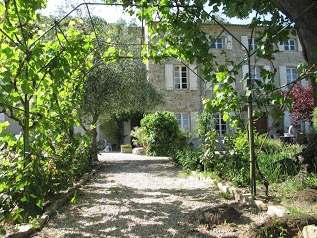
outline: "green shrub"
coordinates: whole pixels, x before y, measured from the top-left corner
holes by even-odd
[[[314,130],[317,132],[317,107],[315,108],[314,108],[312,121]]]
[[[177,157],[176,155],[177,163],[179,164],[184,168],[182,169],[193,171],[201,171],[202,169],[201,159],[202,153],[201,149],[196,149],[189,146],[186,146],[178,151],[177,152]]]
[[[137,127],[134,127],[130,134],[132,137],[132,141],[134,146],[143,146],[143,143],[148,140],[147,139],[146,134],[143,128],[141,127],[135,126]]]
[[[0,209],[2,212],[0,216],[0,221],[7,220],[13,220],[20,223],[30,216],[35,217],[43,211],[44,205],[51,197],[55,193],[72,185],[81,176],[90,169],[90,162],[88,152],[88,141],[86,141],[77,134],[70,139],[66,134],[59,137],[58,140],[53,140],[53,137],[39,137],[30,143],[30,154],[24,158],[22,148],[22,138],[19,140],[15,140],[13,135],[8,134],[0,136],[0,142],[8,141],[7,145],[4,149],[0,151],[0,168],[1,172],[0,181]]]
[[[166,156],[170,157],[175,160],[177,151],[179,149],[186,144],[187,138],[182,134],[180,129],[179,129],[177,121],[175,116],[172,113],[164,111],[166,112],[157,112],[153,114],[150,114],[144,117],[141,121],[141,126],[146,134],[148,144],[147,149],[147,154],[154,156]]]
[[[255,150],[257,162],[259,166],[260,172],[264,175],[264,179],[268,180],[270,183],[283,181],[289,177],[298,173],[299,167],[296,162],[297,160],[296,155],[301,152],[303,147],[300,145],[286,144],[278,140],[274,140],[266,139],[264,134],[259,134],[255,132],[254,135]],[[249,182],[249,158],[249,142],[247,133],[239,131],[237,133],[229,134],[225,137],[226,153],[214,158],[218,160],[211,164],[214,170],[220,171],[219,176],[243,186],[247,186]],[[259,176],[256,177],[260,180]]]
[[[213,165],[216,160],[214,159],[219,156],[216,153],[219,133],[214,129],[211,122],[215,119],[213,119],[213,115],[205,111],[198,117],[197,130],[198,134],[201,139],[203,144],[201,158],[200,163],[202,163],[204,172],[208,172],[213,171],[211,170],[215,168],[215,165]]]
[[[307,171],[311,173],[317,173],[317,133],[314,133],[314,132],[309,135],[310,138],[307,145],[303,150],[301,154],[303,158],[303,164],[306,164],[307,166]]]
[[[265,140],[262,149],[257,156],[257,161],[259,165],[260,170],[265,177],[265,179],[271,183],[276,183],[284,181],[291,176],[296,175],[299,171],[300,167],[297,161],[297,155],[303,150],[303,146],[296,144],[291,144],[285,143],[279,140]]]

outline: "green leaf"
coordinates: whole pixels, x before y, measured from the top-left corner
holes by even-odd
[[[223,120],[226,121],[230,118],[230,114],[226,113],[224,113],[223,116]]]
[[[36,206],[38,206],[40,208],[44,207],[43,206],[43,200],[39,199],[38,201],[37,199]]]
[[[36,198],[38,197],[34,194],[30,194],[30,195],[32,198]]]
[[[0,133],[7,128],[10,124],[8,121],[4,121],[6,122],[0,123]]]
[[[68,25],[70,27],[76,25],[76,22],[72,20],[71,20]]]
[[[22,201],[20,202],[24,202],[28,201],[27,197],[25,196],[24,196],[20,199]]]

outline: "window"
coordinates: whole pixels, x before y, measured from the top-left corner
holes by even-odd
[[[297,79],[298,76],[297,73],[297,69],[295,68],[287,67],[286,69],[287,81],[287,85],[290,90],[291,85],[289,84],[293,82]]]
[[[214,38],[212,42],[213,42],[212,44],[212,48],[217,49],[222,49],[223,47],[223,39],[221,38]]]
[[[251,75],[251,79],[254,87],[257,87],[258,85],[257,81],[262,81],[261,75],[260,74],[260,70],[262,70],[258,67],[254,67],[250,69]]]
[[[216,130],[218,132],[219,136],[224,136],[227,131],[227,123],[223,120],[222,115],[221,113],[215,113],[214,118],[215,131]]]
[[[284,41],[284,50],[289,51],[294,51],[296,50],[295,45],[295,41],[294,39],[290,39],[286,41]]]
[[[175,113],[179,128],[182,128],[186,130],[189,130],[189,114],[187,113]]]
[[[251,79],[257,80],[261,80],[260,72],[260,68],[259,67],[255,67],[250,69],[251,75]]]
[[[188,74],[187,67],[185,66],[175,66],[174,69],[174,75],[175,89],[188,89]]]
[[[249,38],[248,41],[249,47],[250,45],[250,50],[256,50],[257,48],[256,39],[252,38]]]

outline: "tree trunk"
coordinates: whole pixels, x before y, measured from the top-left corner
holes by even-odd
[[[97,127],[93,127],[91,131],[92,135],[91,147],[91,151],[92,155],[91,153],[92,159],[94,161],[96,161],[98,156],[98,144],[97,137],[98,133],[97,131]],[[98,120],[99,115],[94,115],[92,124],[96,124]]]
[[[317,0],[279,0],[277,2],[279,10],[295,23],[295,27],[297,30],[299,38],[303,48],[303,55],[305,59],[310,66],[317,65],[317,4]],[[317,84],[315,79],[312,79],[312,83],[314,95],[314,105],[317,106]]]

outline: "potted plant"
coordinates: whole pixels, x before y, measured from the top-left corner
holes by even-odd
[[[147,137],[145,132],[143,128],[141,127],[136,127],[138,126],[134,127],[130,134],[133,138],[132,141],[134,146],[139,147],[147,148]]]
[[[121,150],[121,153],[132,153],[132,145],[130,144],[124,144],[120,146]]]

